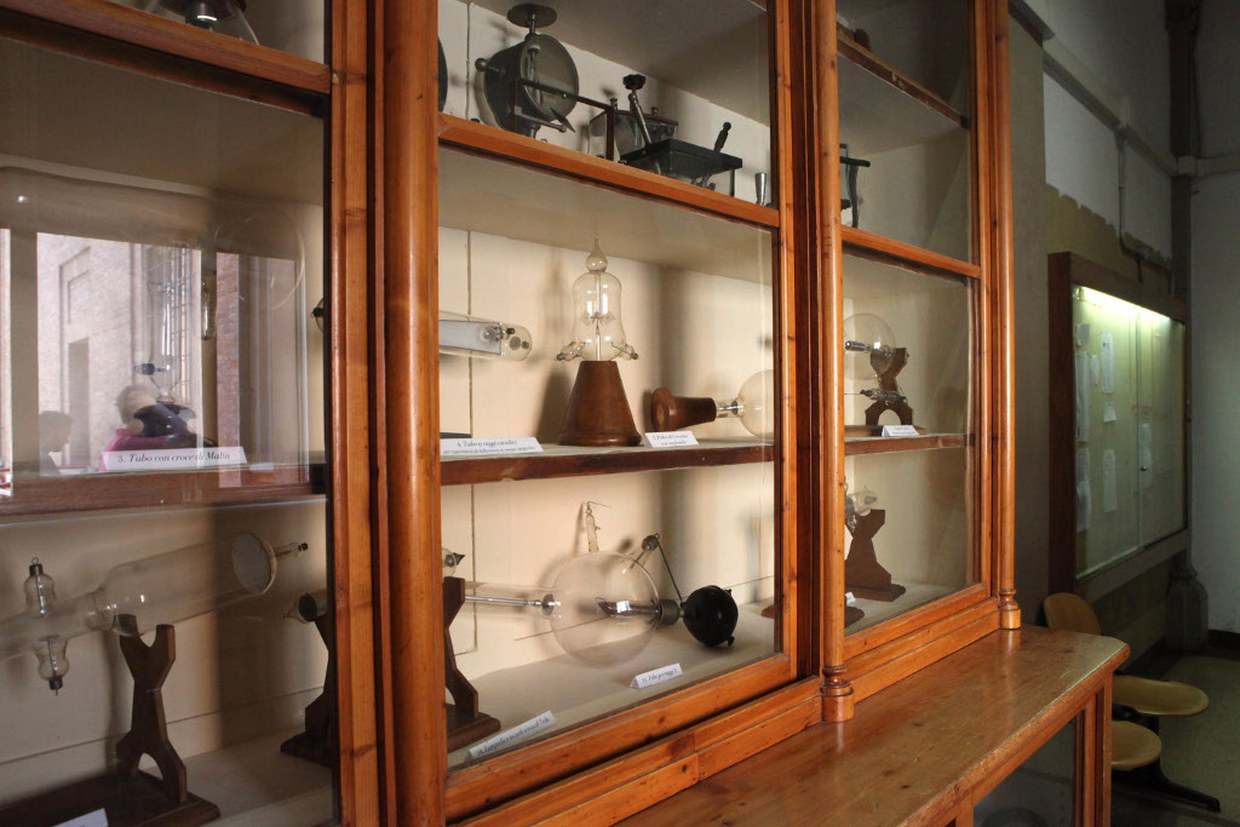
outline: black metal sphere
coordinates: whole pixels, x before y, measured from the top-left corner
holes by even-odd
[[[730,647],[734,641],[733,634],[738,621],[738,608],[730,592],[717,586],[712,585],[700,588],[691,593],[682,605],[682,618],[687,628],[695,638],[708,647],[714,647],[726,642]]]

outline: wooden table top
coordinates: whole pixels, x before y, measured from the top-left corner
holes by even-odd
[[[1027,627],[1013,631],[997,631],[858,704],[853,720],[839,724],[824,723],[804,731],[622,822],[627,825],[708,824],[796,825],[830,823],[848,826],[933,821],[948,813],[1005,764],[1024,755],[1038,739],[1047,737],[1098,690],[1127,654],[1127,645],[1112,638]]]

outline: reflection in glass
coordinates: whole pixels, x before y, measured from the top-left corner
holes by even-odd
[[[108,452],[228,446],[242,449],[247,462],[303,461],[306,448],[304,394],[304,241],[288,209],[280,205],[191,197],[167,191],[78,180],[11,167],[0,170],[0,223],[6,226],[3,269],[7,296],[17,290],[33,313],[16,327],[6,324],[8,368],[38,377],[37,395],[9,403],[38,404],[39,419],[23,426],[27,414],[9,408],[0,418],[0,430],[12,441],[18,473],[56,476],[101,471]],[[32,291],[12,279],[15,273],[33,273]]]

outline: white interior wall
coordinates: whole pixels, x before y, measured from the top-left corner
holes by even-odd
[[[1193,246],[1191,311],[1192,319],[1192,487],[1193,562],[1209,596],[1209,628],[1240,633],[1240,527],[1232,516],[1240,509],[1240,489],[1236,484],[1236,468],[1240,466],[1240,441],[1236,437],[1236,413],[1240,408],[1240,369],[1232,355],[1240,351],[1240,293],[1236,288],[1235,262],[1240,255],[1240,218],[1234,206],[1240,201],[1240,172],[1198,182],[1192,205]]]
[[[1240,219],[1234,206],[1240,201],[1240,173],[1234,172],[1197,181],[1192,204],[1192,387],[1193,561],[1209,594],[1209,628],[1240,633],[1240,528],[1232,517],[1240,507],[1240,491],[1235,484],[1235,470],[1240,464],[1240,440],[1236,440],[1235,413],[1240,407],[1240,368],[1232,356],[1240,346],[1240,294],[1236,289],[1235,261],[1240,257]],[[1240,69],[1240,5],[1212,0],[1204,4],[1198,43],[1198,75],[1202,123],[1202,154],[1207,158],[1240,151],[1240,103],[1235,96],[1233,81]]]

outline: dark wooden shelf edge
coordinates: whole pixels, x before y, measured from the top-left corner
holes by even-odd
[[[320,495],[326,493],[325,468],[321,462],[306,466],[288,466],[262,471],[247,469],[218,469],[154,473],[114,473],[61,477],[14,478],[12,497],[0,499],[0,517],[175,505],[221,505],[283,500]]]
[[[845,437],[845,455],[850,456],[881,453],[892,453],[933,450],[963,447],[972,442],[966,434],[928,434],[915,437]]]
[[[185,24],[114,3],[101,3],[94,0],[0,0],[0,9],[21,13],[31,18],[92,33],[96,36],[208,65],[267,83],[321,96],[331,92],[331,74],[329,66],[268,47],[221,35],[201,31]],[[6,33],[19,37],[28,32],[18,29]],[[87,57],[104,60],[106,55],[87,53]]]
[[[489,156],[570,178],[588,182],[642,197],[652,198],[745,223],[774,228],[779,227],[780,215],[776,208],[759,205],[642,170],[573,150],[548,144],[488,125],[441,113],[439,124],[439,141],[454,148]]]
[[[844,27],[837,24],[839,54],[846,59],[894,88],[942,115],[955,124],[965,129],[969,128],[969,117],[952,107],[947,101],[918,82],[910,78],[855,41]]]
[[[586,453],[566,455],[510,455],[480,458],[446,459],[441,462],[441,485],[483,484],[493,482],[709,467],[745,464],[772,461],[774,454],[774,445],[717,446],[703,445],[696,448],[661,449],[635,448],[619,450],[610,449],[605,453]]]
[[[975,279],[981,279],[981,269],[979,265],[861,229],[846,226],[840,228],[841,237],[845,247],[845,253],[887,261],[894,260],[931,273],[939,274],[943,273]]]

